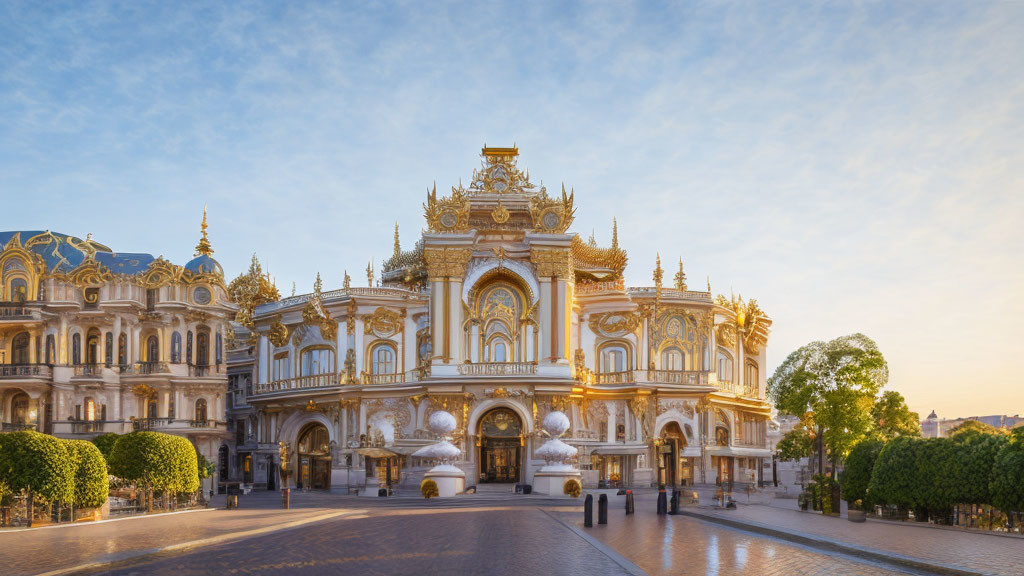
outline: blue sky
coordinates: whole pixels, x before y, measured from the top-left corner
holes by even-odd
[[[553,190],[563,182],[577,191],[576,231],[607,244],[613,215],[630,258],[627,281],[648,286],[656,250],[668,269],[682,255],[692,285],[755,297],[776,322],[769,352],[773,366],[800,344],[860,330],[877,340],[891,363],[891,386],[907,395],[912,408],[950,416],[1024,411],[1024,380],[1016,363],[1023,291],[1021,220],[1024,216],[1024,3],[962,2],[872,3],[406,3],[4,3],[0,8],[0,159],[1,229],[51,229],[81,236],[89,232],[118,251],[148,251],[184,264],[192,255],[204,203],[210,206],[211,241],[229,277],[243,270],[254,250],[276,276],[282,292],[308,291],[319,270],[327,286],[338,287],[346,267],[358,283],[368,260],[387,257],[396,219],[408,247],[423,225],[421,203],[432,181],[442,190],[472,175],[481,145],[519,145],[522,166]]]

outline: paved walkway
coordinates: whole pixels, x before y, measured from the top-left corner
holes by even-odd
[[[860,550],[878,552],[905,559],[973,573],[1014,576],[1024,575],[1024,539],[941,529],[869,520],[864,523],[848,522],[845,517],[828,517],[817,514],[786,509],[778,506],[741,505],[735,510],[720,510],[705,508],[686,509],[686,513],[697,514],[713,520],[737,521],[758,529],[763,528]]]

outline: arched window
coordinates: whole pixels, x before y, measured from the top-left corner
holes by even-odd
[[[611,343],[603,345],[599,351],[600,363],[600,371],[604,373],[628,371],[632,369],[630,349],[625,344],[619,343]]]
[[[188,330],[186,338],[186,351],[185,362],[191,364],[193,361],[193,332]]]
[[[26,280],[21,278],[16,278],[10,281],[10,293],[12,302],[23,303],[28,299],[28,284]]]
[[[758,366],[753,362],[747,362],[745,367],[744,384],[746,395],[756,395],[759,391],[759,377]]]
[[[155,334],[148,337],[146,344],[146,362],[160,362],[159,345],[159,338]]]
[[[122,366],[127,365],[127,338],[126,334],[122,333],[118,338],[118,364]]]
[[[289,378],[289,352],[275,353],[271,374],[271,381],[277,381]]]
[[[201,422],[207,421],[207,403],[205,399],[201,398],[196,400],[195,405],[194,420]]]
[[[179,332],[176,331],[172,333],[171,360],[172,363],[181,363],[181,336]]]
[[[196,365],[201,366],[209,366],[209,333],[205,330],[201,330],[197,332],[196,343]]]
[[[78,332],[72,335],[72,363],[76,365],[81,364],[81,336]]]
[[[30,336],[28,332],[23,332],[16,335],[12,341],[12,364],[28,364],[30,359]]]
[[[661,369],[671,371],[680,371],[685,369],[684,354],[679,348],[673,347],[663,350],[661,357]]]
[[[87,333],[86,340],[86,361],[90,364],[97,364],[99,361],[99,356],[100,334],[98,329],[94,328],[90,328]]]
[[[223,353],[223,347],[222,336],[220,332],[218,332],[215,337],[215,361],[218,366],[222,363]]]
[[[104,342],[104,358],[105,364],[109,367],[113,362],[113,354],[114,350],[113,341],[113,332],[106,332]]]
[[[717,377],[720,382],[732,382],[733,376],[733,362],[731,356],[725,352],[720,350],[717,355]]]
[[[491,362],[507,362],[508,352],[507,354],[508,344],[504,338],[496,338],[492,341],[491,348]]]
[[[147,400],[147,409],[146,407],[147,418],[157,418],[157,413],[158,404],[156,398],[151,398]]]
[[[96,420],[96,405],[94,400],[90,397],[85,399],[85,420],[90,421]]]
[[[394,347],[389,344],[378,344],[373,348],[372,355],[372,374],[393,374],[397,372],[396,352]]]
[[[46,336],[45,361],[48,364],[54,364],[55,352],[55,338],[53,334],[49,334]]]
[[[333,372],[333,352],[330,348],[318,347],[316,348],[308,348],[302,351],[300,358],[300,365],[301,375],[304,376],[329,373]]]
[[[29,423],[30,419],[29,404],[29,396],[23,392],[19,392],[12,397],[11,419],[12,423],[22,425]]]

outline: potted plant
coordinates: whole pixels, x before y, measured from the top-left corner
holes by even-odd
[[[811,499],[811,495],[806,490],[798,495],[798,502],[799,506],[802,511],[807,511],[810,504]]]
[[[866,513],[862,499],[859,499],[849,503],[848,514],[848,520],[852,522],[862,523],[866,521]]]

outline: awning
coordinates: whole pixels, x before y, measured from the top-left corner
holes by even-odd
[[[648,453],[648,447],[644,445],[636,446],[613,446],[598,446],[591,451],[591,454],[606,455],[640,455]]]
[[[387,458],[399,456],[396,452],[382,448],[360,448],[357,452],[364,457],[377,458]]]

